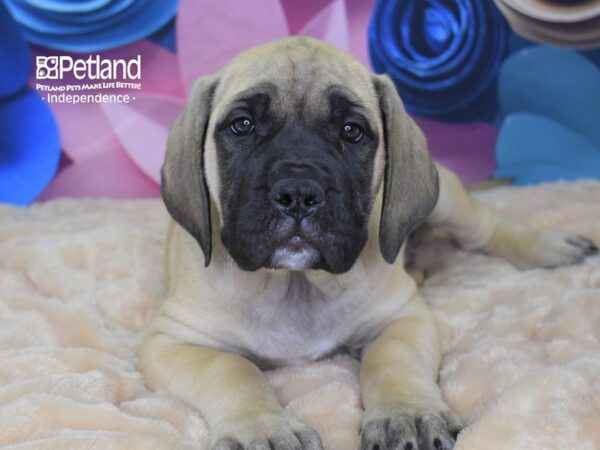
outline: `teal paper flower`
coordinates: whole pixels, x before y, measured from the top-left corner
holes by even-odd
[[[582,178],[600,178],[600,69],[585,57],[575,51],[543,46],[537,46],[521,50],[506,60],[500,71],[498,88],[501,108],[505,118],[498,137],[496,149],[497,165],[496,177],[513,179],[519,185],[562,180],[574,180]]]

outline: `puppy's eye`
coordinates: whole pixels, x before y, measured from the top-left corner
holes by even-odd
[[[342,139],[355,143],[360,141],[364,135],[364,131],[361,126],[353,122],[349,122],[344,124],[342,128],[341,135]]]
[[[254,131],[255,127],[253,122],[250,118],[246,117],[240,117],[233,120],[230,124],[230,129],[235,135],[242,136],[250,134]]]

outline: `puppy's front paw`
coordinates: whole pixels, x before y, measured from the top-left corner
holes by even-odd
[[[569,232],[554,230],[543,230],[535,233],[532,240],[531,245],[520,263],[523,268],[529,268],[538,267],[551,268],[578,263],[586,257],[597,253],[598,249],[594,243],[588,239]]]
[[[213,444],[210,450],[324,450],[318,433],[291,416],[282,413],[257,416],[249,419],[223,422],[219,424],[213,432]]]
[[[451,450],[454,446],[456,437],[461,428],[460,423],[454,414],[450,412],[439,414],[429,412],[417,415],[407,414],[399,414],[384,418],[368,420],[363,426],[361,434],[361,450]]]

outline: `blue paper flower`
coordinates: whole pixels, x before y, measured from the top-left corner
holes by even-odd
[[[503,18],[491,0],[377,0],[369,26],[369,50],[373,68],[380,73],[387,72],[393,79],[409,111],[419,115],[454,120],[464,120],[480,117],[482,104],[486,95],[493,100],[494,85],[499,67],[507,52],[508,29]]]
[[[26,87],[27,80],[31,69],[31,54],[21,35],[17,26],[2,3],[0,3],[0,202],[7,202],[17,204],[28,204],[38,196],[54,176],[60,157],[60,147],[57,125],[47,105],[37,94]]]
[[[158,30],[174,17],[177,9],[177,0],[82,0],[78,1],[66,0],[4,0],[16,21],[23,27],[25,37],[29,42],[56,49],[75,52],[89,52],[115,48],[145,37]]]

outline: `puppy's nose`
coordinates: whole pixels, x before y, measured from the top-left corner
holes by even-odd
[[[271,189],[270,193],[270,197],[275,206],[280,210],[286,214],[300,220],[313,213],[323,205],[325,194],[323,188],[315,181],[310,179],[292,178],[285,178],[276,182]]]

